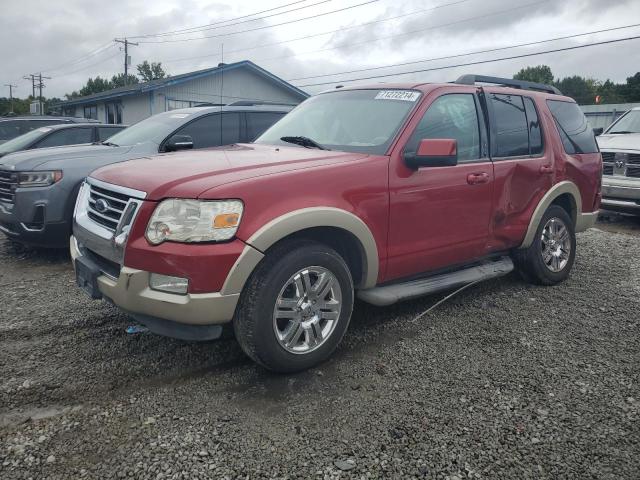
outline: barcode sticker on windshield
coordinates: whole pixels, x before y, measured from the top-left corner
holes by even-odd
[[[399,100],[404,101],[415,102],[419,97],[421,93],[413,91],[391,90],[383,90],[378,92],[378,93],[375,97],[376,100]]]
[[[171,118],[176,118],[183,119],[181,118],[186,118],[191,114],[173,114],[172,113]]]

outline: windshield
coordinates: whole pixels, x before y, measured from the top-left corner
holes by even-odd
[[[31,131],[6,142],[0,145],[0,154],[6,154],[23,150],[31,145],[35,141],[42,137],[52,129],[47,127],[43,127]]]
[[[614,134],[618,133],[622,134],[633,133],[640,133],[640,110],[631,110],[624,115],[615,123],[614,123],[606,133],[609,134]]]
[[[121,146],[131,146],[147,142],[152,142],[159,145],[166,137],[193,116],[193,114],[174,111],[158,114],[141,121],[125,129],[109,138],[105,143]]]
[[[282,140],[283,137],[307,137],[323,147],[335,150],[363,153],[384,154],[396,133],[420,97],[420,92],[409,90],[346,90],[317,95],[308,99],[275,124],[254,142],[262,144],[293,145]]]

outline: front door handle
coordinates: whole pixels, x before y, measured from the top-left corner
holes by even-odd
[[[471,185],[483,184],[489,182],[490,178],[489,174],[485,172],[481,172],[483,173],[473,173],[468,175],[467,178],[467,183]]]
[[[540,173],[545,174],[549,174],[553,173],[554,170],[552,165],[542,165],[540,168]]]

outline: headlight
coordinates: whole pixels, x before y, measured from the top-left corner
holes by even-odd
[[[32,187],[49,186],[61,180],[63,176],[62,171],[37,171],[33,172],[18,172],[18,187]]]
[[[156,208],[147,226],[146,237],[151,244],[157,245],[165,241],[171,241],[188,243],[196,242],[224,241],[233,238],[239,226],[244,206],[240,200],[209,201],[170,199],[161,202]]]

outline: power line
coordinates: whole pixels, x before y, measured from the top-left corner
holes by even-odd
[[[129,38],[134,38],[138,39],[143,38],[169,36],[180,35],[210,30],[216,28],[224,28],[241,24],[265,19],[304,9],[305,9],[332,1],[333,0],[322,0],[315,3],[268,15],[261,17],[243,20],[225,25],[221,25],[221,24],[230,22],[258,14],[258,13],[243,16],[238,18],[214,23],[197,27],[192,27],[180,30],[176,30],[171,32],[166,32],[155,34],[150,34],[134,36],[129,36]],[[272,8],[259,13],[263,13],[282,8],[284,8],[284,6]],[[300,1],[288,5],[291,5],[301,3]]]
[[[404,66],[428,62],[450,59],[480,54],[489,53],[511,49],[542,44],[596,34],[632,28],[639,27],[640,23],[636,24],[622,26],[569,35],[542,40],[512,45],[483,50],[478,50],[470,52],[452,55],[417,60],[394,64],[338,72],[288,79],[289,82],[294,81],[318,78],[377,70],[395,67]]]
[[[368,0],[368,1],[331,11],[279,23],[275,24],[258,27],[251,29],[220,34],[205,36],[189,38],[169,40],[147,41],[140,41],[140,43],[150,44],[169,43],[183,42],[200,40],[210,38],[224,37],[246,33],[267,29],[273,28],[284,25],[295,23],[328,15],[360,7],[379,2],[381,0]]]
[[[94,67],[114,58],[120,55],[120,52],[116,52],[116,53],[100,61],[72,71],[57,75],[56,74],[56,78],[65,77]]]
[[[471,17],[455,21],[404,32],[371,39],[364,41],[347,43],[335,46],[309,51],[282,56],[258,59],[263,62],[267,62],[316,53],[340,49],[350,47],[368,44],[384,40],[406,36],[452,26],[504,14],[549,2],[550,0],[539,0],[511,8],[476,16]]]
[[[348,79],[343,79],[330,82],[323,82],[310,84],[298,85],[297,88],[338,84],[357,81],[367,80],[397,76],[435,71],[468,66],[484,64],[496,62],[523,58],[547,54],[575,50],[595,46],[611,44],[640,39],[640,35],[635,36],[592,43],[569,47],[560,48],[546,51],[529,53],[499,58],[469,62],[465,63],[416,70],[371,76]]]
[[[229,51],[226,53],[237,53],[259,49],[285,44],[293,42],[344,31],[352,29],[390,21],[405,17],[424,13],[435,10],[468,2],[473,0],[458,0],[453,2],[438,5],[429,8],[417,10],[399,15],[378,20],[367,22],[360,24],[343,27],[339,29],[304,36],[281,41],[264,44],[258,46],[239,49]],[[163,62],[164,64],[214,57],[219,58],[219,54],[204,55],[167,60]]]
[[[114,46],[114,45],[111,41],[104,44],[88,53],[81,56],[73,60],[66,62],[55,67],[45,69],[41,70],[48,73],[59,70],[66,67],[71,66],[75,64],[81,63],[103,52]]]
[[[309,51],[274,57],[269,57],[254,59],[255,61],[259,61],[264,63],[316,53],[334,50],[372,43],[384,40],[435,30],[441,28],[452,26],[498,15],[500,15],[548,2],[549,0],[538,1],[525,4],[508,9],[490,13],[471,17],[464,19],[419,29],[367,40],[360,42],[355,42]]]

